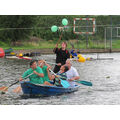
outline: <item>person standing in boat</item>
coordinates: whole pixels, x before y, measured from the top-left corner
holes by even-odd
[[[73,67],[71,61],[69,59],[67,60],[65,65],[68,66],[69,70],[66,72],[67,78],[67,79],[71,85],[74,85],[76,83],[72,81],[80,79],[80,77],[76,69],[76,68]]]
[[[43,78],[44,76],[42,69],[39,67],[38,68],[37,64],[35,60],[33,61],[31,61],[30,64],[30,69],[28,69],[28,70],[24,72],[22,76],[19,80],[22,81],[23,79],[24,78],[32,73],[35,73],[30,76],[29,77],[31,83],[36,84],[43,84],[44,82]]]
[[[49,67],[51,70],[51,66],[48,64],[43,60],[38,60],[38,65],[42,70],[44,75],[43,79],[45,83],[45,81],[50,81],[48,75],[47,68]]]
[[[58,44],[56,44],[56,46],[53,51],[56,55],[56,61],[57,65],[55,65],[55,67],[53,71],[56,73],[59,71],[61,66],[64,65],[67,59],[70,58],[70,54],[68,50],[66,49],[67,47],[67,43],[66,42],[62,42],[61,47],[62,48],[58,48]]]

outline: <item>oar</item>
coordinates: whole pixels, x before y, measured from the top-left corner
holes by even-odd
[[[54,65],[57,65],[57,63],[56,63],[45,61],[46,63]]]
[[[68,88],[70,85],[68,81],[60,79],[61,78],[57,77],[61,82],[61,84],[64,88]],[[58,75],[56,74],[50,69],[49,69],[51,73],[52,73],[56,76]]]
[[[3,92],[0,93],[5,94],[5,91],[7,91],[9,87],[10,87],[18,83],[20,81],[17,81],[13,83],[7,87],[2,87],[4,88],[0,90]]]
[[[92,86],[92,82],[84,81],[75,80],[75,82],[88,86]]]
[[[22,86],[19,86],[13,90],[13,92],[18,93],[20,92],[22,88],[20,87]],[[22,80],[26,79],[33,74],[35,73],[31,73],[31,74],[27,76]]]
[[[49,64],[56,65],[58,66],[58,63],[56,63],[45,61],[45,62]]]
[[[8,90],[8,88],[20,82],[19,81],[18,79],[17,81],[13,83],[7,87],[4,86],[0,88],[0,91],[2,91],[2,94],[6,93],[4,92]],[[24,78],[25,79],[32,75],[33,74],[35,73],[31,73],[31,74]],[[3,89],[2,90],[2,88],[3,88]]]

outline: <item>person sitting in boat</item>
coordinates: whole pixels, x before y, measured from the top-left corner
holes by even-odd
[[[72,81],[80,79],[80,77],[76,69],[76,68],[73,67],[71,61],[69,59],[67,60],[65,65],[68,66],[69,70],[66,72],[67,78],[67,79],[71,85],[74,85],[76,83]]]
[[[30,76],[29,77],[31,83],[36,84],[43,84],[44,82],[43,78],[44,76],[42,69],[39,67],[38,68],[37,64],[35,60],[33,61],[31,61],[30,64],[30,69],[28,69],[28,70],[24,72],[22,76],[19,80],[22,81],[23,79],[24,78],[32,73],[35,73]]]
[[[43,81],[45,82],[46,81],[50,81],[48,75],[47,68],[49,67],[51,70],[51,66],[48,64],[43,60],[38,60],[38,65],[42,70],[44,74]]]
[[[53,80],[53,83],[50,83],[46,81],[46,82],[43,84],[52,86],[55,85],[61,87],[62,87],[60,79],[65,80],[67,80],[66,72],[69,70],[68,66],[67,66],[64,65],[60,67],[60,71],[57,73],[55,74],[58,76],[52,75],[51,75],[49,70],[50,68],[49,67],[47,68],[48,76],[50,80]]]

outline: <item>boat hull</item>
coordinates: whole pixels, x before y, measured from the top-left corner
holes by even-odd
[[[68,93],[74,92],[78,90],[79,86],[80,85],[77,85],[70,87],[67,88],[54,86],[49,86],[39,85],[33,84],[29,82],[21,82],[21,86],[22,88],[23,94],[28,95],[37,95],[50,96],[63,94]]]

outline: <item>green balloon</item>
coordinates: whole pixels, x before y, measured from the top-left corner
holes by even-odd
[[[58,28],[58,27],[54,25],[54,26],[51,27],[51,31],[54,32],[56,32]]]
[[[68,20],[65,18],[63,20],[62,18],[62,23],[65,27],[68,23]]]

